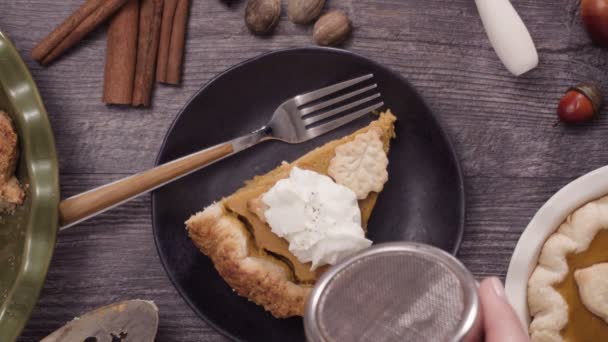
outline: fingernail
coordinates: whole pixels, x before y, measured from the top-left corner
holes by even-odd
[[[495,293],[498,297],[504,297],[505,295],[505,291],[503,286],[500,280],[496,277],[489,278]]]

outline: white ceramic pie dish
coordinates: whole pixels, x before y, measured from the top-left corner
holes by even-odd
[[[589,173],[573,181],[554,194],[537,212],[521,236],[512,256],[508,270],[505,284],[506,294],[527,331],[530,321],[527,302],[527,286],[528,280],[537,263],[538,257],[546,239],[553,233],[569,214],[588,202],[595,200],[608,194],[608,165]]]

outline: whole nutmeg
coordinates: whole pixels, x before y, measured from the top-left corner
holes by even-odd
[[[581,14],[586,28],[590,36],[595,43],[608,48],[608,0],[582,0],[581,5]]]
[[[253,32],[259,34],[264,34],[270,32],[276,25],[279,21],[281,10],[281,0],[249,0],[245,12],[245,21],[248,28]]]
[[[315,23],[313,31],[313,38],[318,45],[327,46],[332,46],[337,45],[345,41],[349,36],[352,29],[352,25],[350,20],[345,13],[335,10],[327,13],[320,17],[318,21]]]
[[[598,114],[603,104],[603,95],[600,89],[596,85],[589,83],[583,83],[569,89],[560,101],[557,112],[560,120],[566,123],[576,123],[590,120]]]
[[[299,24],[306,24],[312,21],[317,18],[320,14],[325,4],[325,0],[289,0],[288,5],[288,16],[290,20],[294,23]]]

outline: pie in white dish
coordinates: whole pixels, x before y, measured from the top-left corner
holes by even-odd
[[[608,302],[595,302],[599,299],[608,299],[607,277],[608,266],[604,263],[608,262],[608,196],[587,203],[573,212],[546,241],[543,246],[537,264],[528,281],[527,299],[531,321],[529,330],[532,341],[608,341],[608,325],[606,321]]]

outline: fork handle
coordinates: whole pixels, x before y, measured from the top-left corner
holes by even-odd
[[[262,129],[250,134],[200,151],[170,162],[163,164],[151,169],[125,178],[69,198],[62,201],[59,206],[60,226],[62,230],[123,203],[140,195],[153,190],[202,168],[214,162],[236,153],[254,145],[264,139],[266,132]]]
[[[128,177],[70,198],[62,201],[59,206],[62,229],[66,228],[96,214],[113,207],[172,180],[191,171],[199,168],[232,153],[233,149],[232,144],[226,143],[188,156],[143,172]]]

